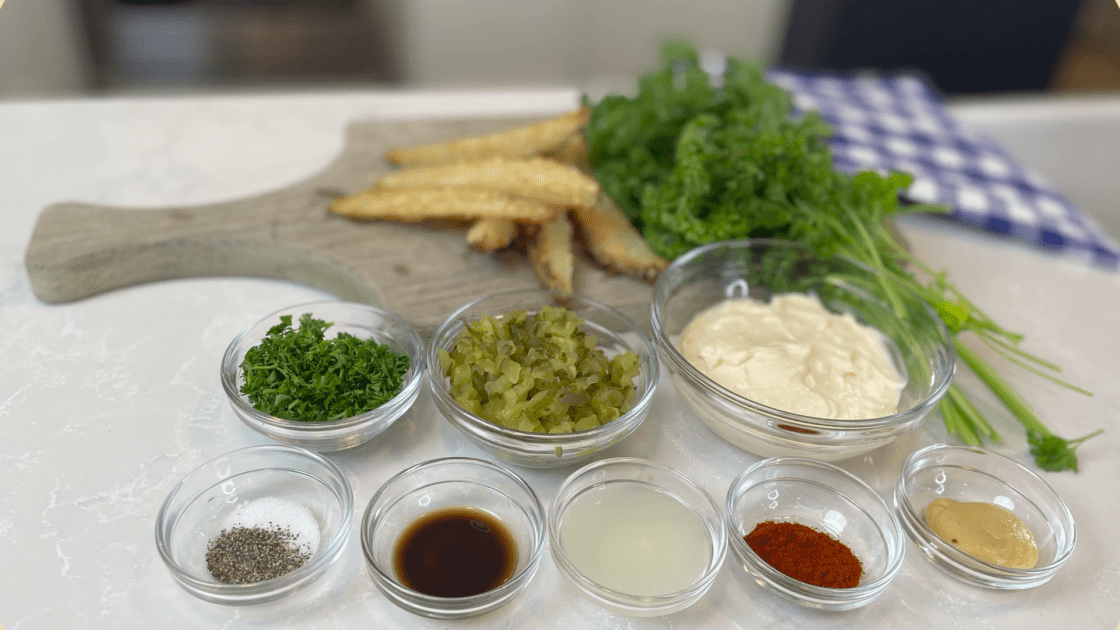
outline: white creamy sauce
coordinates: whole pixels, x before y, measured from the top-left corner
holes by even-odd
[[[780,410],[815,417],[835,419],[863,419],[883,417],[897,412],[898,399],[903,383],[887,354],[879,331],[859,324],[850,314],[838,315],[826,310],[815,297],[801,294],[783,294],[766,303],[747,298],[729,299],[697,315],[682,333],[679,343],[681,354],[699,370],[724,387],[746,398]]]
[[[704,573],[712,552],[707,532],[699,517],[674,497],[642,483],[614,482],[586,491],[566,509],[560,527],[560,540],[565,554],[574,566],[587,577],[605,587],[626,594],[649,597],[666,595],[688,588]]]

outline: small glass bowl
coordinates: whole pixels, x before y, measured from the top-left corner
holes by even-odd
[[[428,346],[429,381],[435,403],[447,420],[474,442],[510,463],[531,468],[555,468],[580,463],[632,434],[648,415],[653,394],[658,381],[659,365],[652,345],[646,336],[634,322],[614,309],[587,299],[574,296],[560,305],[547,290],[530,289],[493,294],[468,303],[451,314],[438,328]],[[544,305],[563,306],[584,320],[583,329],[598,338],[599,347],[609,356],[629,350],[639,357],[639,374],[634,380],[635,394],[632,408],[611,422],[589,430],[563,434],[537,434],[505,428],[474,415],[458,404],[450,395],[450,383],[440,369],[438,350],[449,350],[458,334],[471,322],[478,320],[482,315],[499,316],[511,310],[522,309],[534,314]]]
[[[726,515],[732,549],[740,561],[740,565],[757,584],[786,600],[804,607],[830,611],[850,610],[866,605],[881,595],[901,568],[905,547],[901,526],[886,502],[867,484],[850,473],[831,464],[812,459],[789,457],[763,460],[747,469],[732,482],[727,495]],[[848,547],[861,562],[863,572],[858,586],[851,588],[831,588],[815,586],[789,577],[766,562],[746,543],[745,538],[758,524],[767,521],[799,523],[828,534]]]
[[[172,576],[186,591],[203,600],[226,605],[249,605],[276,600],[317,580],[340,556],[348,540],[353,503],[351,488],[343,472],[333,463],[319,455],[299,448],[277,445],[245,447],[206,462],[190,473],[172,489],[156,517],[155,534],[158,551]],[[250,584],[229,584],[218,582],[207,570],[206,559],[209,542],[220,534],[226,520],[244,503],[269,497],[295,502],[308,508],[318,523],[320,538],[318,548],[305,564],[280,577]]]
[[[727,547],[727,533],[719,507],[707,492],[688,476],[660,463],[638,458],[615,458],[601,460],[587,465],[571,474],[560,486],[551,505],[549,515],[549,534],[551,554],[562,575],[583,595],[605,609],[630,617],[644,617],[668,615],[691,606],[709,590],[723,562]],[[609,588],[590,577],[575,564],[566,549],[563,532],[566,515],[572,514],[570,509],[584,500],[597,501],[597,491],[604,490],[652,490],[683,505],[697,520],[704,533],[706,552],[701,572],[690,585],[677,591],[655,596],[637,595]],[[630,528],[616,523],[603,522],[601,535],[631,538],[643,534],[641,527]],[[664,519],[651,519],[643,522],[648,527]]]
[[[955,354],[950,336],[940,318],[919,295],[901,290],[898,301],[907,318],[899,319],[888,305],[873,296],[867,288],[877,286],[877,274],[860,264],[844,258],[821,258],[803,246],[783,240],[749,239],[718,242],[696,248],[673,261],[655,284],[651,318],[653,340],[678,391],[703,423],[733,445],[763,457],[802,456],[828,461],[848,459],[886,445],[917,425],[945,394],[954,374]],[[814,293],[828,310],[837,313],[851,313],[859,323],[877,328],[885,337],[889,357],[906,382],[900,396],[897,413],[874,419],[836,420],[807,416],[776,409],[736,394],[707,377],[682,355],[676,345],[681,333],[697,315],[725,299],[748,297],[765,302],[782,293]]]
[[[427,461],[408,468],[388,480],[373,496],[364,513],[361,528],[362,547],[368,570],[375,584],[387,599],[403,609],[421,616],[443,619],[464,618],[488,613],[506,604],[523,591],[533,578],[543,551],[545,538],[545,511],[536,495],[522,478],[500,465],[476,459],[451,457]],[[464,597],[437,597],[418,592],[403,585],[394,568],[394,552],[400,535],[418,519],[437,510],[464,507],[483,511],[502,522],[513,536],[518,552],[516,566],[510,579],[492,590],[477,595]]]
[[[387,311],[365,304],[334,301],[323,301],[297,305],[273,312],[247,328],[234,338],[224,354],[221,367],[222,386],[236,415],[249,427],[279,442],[323,452],[339,451],[361,445],[383,432],[405,413],[414,402],[420,391],[425,365],[422,340],[414,328],[401,318]],[[282,419],[257,410],[240,391],[243,383],[243,372],[240,366],[247,352],[260,343],[270,328],[279,324],[281,315],[292,315],[292,326],[298,327],[299,318],[305,313],[311,313],[315,318],[334,323],[326,331],[327,339],[344,332],[362,339],[373,339],[410,358],[410,367],[402,379],[402,389],[395,397],[379,407],[352,417],[324,422],[307,422]]]
[[[1002,455],[977,447],[936,444],[914,452],[904,463],[894,497],[895,508],[909,537],[919,546],[924,556],[945,573],[968,584],[995,589],[1024,589],[1036,587],[1050,580],[1070,557],[1074,549],[1076,537],[1073,517],[1064,502],[1044,480],[1023,465]],[[1034,536],[1039,552],[1038,563],[1032,569],[1014,569],[988,563],[968,555],[940,538],[927,526],[924,516],[926,506],[937,498],[947,498],[962,502],[984,501],[1007,508],[1026,524]]]

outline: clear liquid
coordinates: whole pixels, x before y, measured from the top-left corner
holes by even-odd
[[[632,595],[649,597],[666,595],[688,588],[703,574],[712,552],[708,534],[701,520],[679,500],[649,485],[635,482],[615,482],[588,490],[575,499],[565,511],[560,528],[560,539],[565,555],[578,570],[590,579],[612,590]]]

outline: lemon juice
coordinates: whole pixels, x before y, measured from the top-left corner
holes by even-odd
[[[609,589],[634,596],[649,597],[663,596],[689,588],[704,572],[712,553],[708,532],[699,517],[688,507],[674,496],[647,484],[636,482],[612,482],[590,489],[577,497],[565,511],[560,527],[560,540],[564,553],[575,568],[588,578]]]

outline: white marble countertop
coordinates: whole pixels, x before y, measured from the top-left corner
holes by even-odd
[[[353,120],[426,116],[548,114],[576,104],[574,90],[499,93],[389,94],[375,92],[237,95],[0,103],[0,536],[0,625],[8,629],[79,627],[162,628],[424,628],[453,627],[566,628],[933,628],[1113,628],[1120,619],[1120,546],[1115,535],[1120,501],[1120,400],[1116,314],[1120,312],[1120,275],[1054,257],[1036,249],[930,219],[906,219],[900,228],[919,258],[948,272],[957,285],[1006,327],[1026,333],[1026,348],[1066,367],[1065,377],[1096,393],[1092,399],[1046,383],[1011,365],[1001,369],[1059,434],[1073,438],[1103,426],[1107,433],[1080,448],[1081,473],[1043,473],[1076,516],[1078,543],[1072,559],[1051,582],[1028,592],[994,592],[958,584],[926,562],[911,542],[902,571],[880,600],[861,610],[829,615],[793,607],[742,577],[730,555],[709,594],[690,609],[662,619],[618,618],[581,599],[562,581],[547,553],[531,586],[508,607],[479,619],[449,623],[417,618],[394,607],[376,590],[364,567],[356,529],[361,512],[380,484],[407,465],[449,453],[488,457],[443,420],[425,392],[411,412],[373,443],[332,457],[347,473],[355,493],[354,531],[343,559],[315,586],[280,602],[241,609],[197,601],[174,583],[156,553],[153,529],[157,509],[177,480],[203,461],[239,447],[268,442],[235,419],[217,378],[221,354],[235,333],[264,314],[292,304],[328,297],[318,290],[285,282],[244,278],[191,279],[128,288],[63,306],[43,304],[32,293],[22,259],[40,209],[63,200],[126,206],[184,205],[238,198],[280,188],[316,172],[341,150],[344,125]],[[651,415],[637,432],[606,455],[636,455],[670,463],[700,481],[719,502],[736,474],[759,458],[726,444],[693,420],[664,380]],[[843,465],[889,496],[904,456],[919,446],[947,439],[939,416],[894,444]],[[1027,444],[1018,425],[968,373],[960,378],[1006,438],[995,450],[1028,464]],[[521,471],[546,504],[567,472]]]

